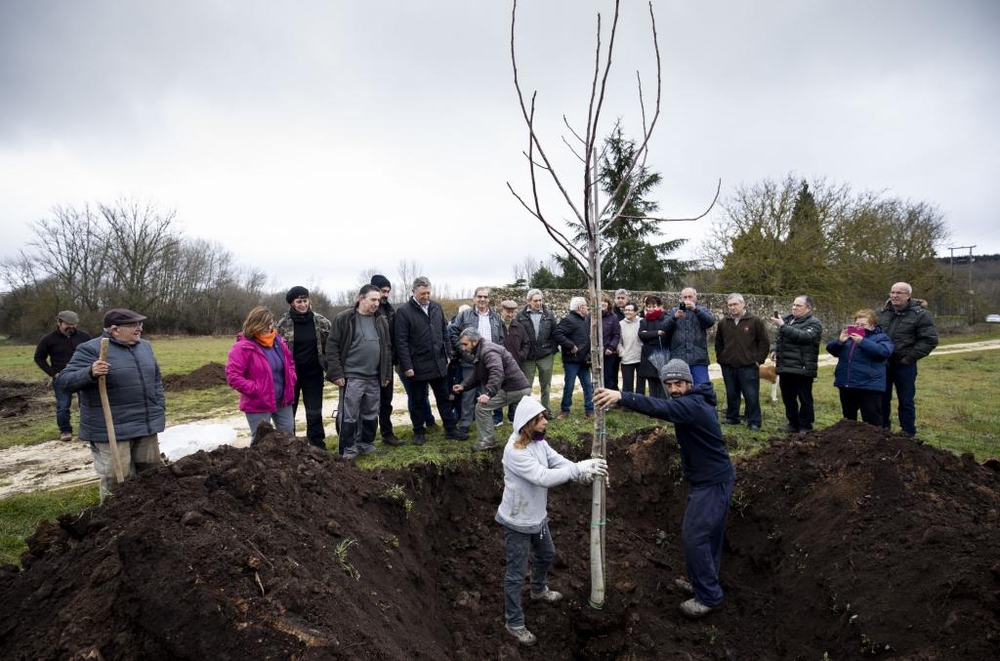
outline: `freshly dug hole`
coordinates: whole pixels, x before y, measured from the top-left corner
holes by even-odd
[[[287,659],[679,658],[690,659],[854,658],[877,652],[888,658],[966,659],[995,657],[1000,649],[1000,554],[998,478],[993,470],[860,424],[844,423],[801,440],[779,439],[759,457],[737,466],[738,509],[730,514],[722,573],[726,606],[699,623],[683,620],[671,579],[683,573],[678,539],[686,492],[678,472],[676,444],[668,428],[652,428],[612,443],[608,514],[608,601],[600,612],[589,608],[589,488],[573,484],[550,490],[549,515],[558,555],[549,583],[568,597],[555,606],[525,602],[527,623],[540,639],[535,649],[518,648],[502,628],[502,535],[493,518],[503,486],[500,465],[444,471],[428,465],[407,471],[368,471],[342,463],[296,439],[273,433],[251,448],[198,453],[128,483],[108,505],[39,529],[24,560],[27,569],[0,571],[0,655],[6,659],[82,658],[96,650],[105,660],[148,658]]]

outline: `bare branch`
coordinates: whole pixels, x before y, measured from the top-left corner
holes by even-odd
[[[573,155],[577,157],[578,160],[585,163],[585,159],[578,154],[575,150],[573,146],[568,142],[563,135],[562,140],[563,142],[568,148]]]
[[[646,220],[658,222],[690,222],[699,220],[707,215],[715,205],[719,197],[721,189],[721,177],[718,181],[716,193],[712,201],[708,207],[704,212],[697,216],[689,218],[660,218],[650,217],[628,216],[620,216],[621,218],[637,220]]]
[[[582,145],[586,146],[586,141],[578,135],[578,134],[569,123],[567,117],[563,114],[563,122],[567,128],[573,135]]]

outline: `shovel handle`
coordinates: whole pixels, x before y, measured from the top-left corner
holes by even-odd
[[[109,446],[111,451],[113,465],[117,483],[124,483],[124,468],[120,457],[117,450],[115,431],[107,390],[106,379],[106,375],[99,375],[98,380],[99,392],[107,430]],[[99,360],[106,361],[109,340],[107,337],[101,338]]]

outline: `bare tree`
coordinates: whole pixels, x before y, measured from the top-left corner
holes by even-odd
[[[525,256],[521,262],[515,263],[512,267],[512,272],[513,282],[521,281],[529,283],[534,275],[542,265],[539,259],[529,256]]]
[[[413,260],[401,259],[397,267],[397,271],[400,281],[393,288],[393,296],[394,302],[401,302],[406,300],[414,279],[419,276],[424,274],[423,265],[417,260]]]
[[[637,101],[642,130],[627,163],[622,164],[620,182],[602,205],[597,198],[599,187],[597,146],[601,130],[601,115],[607,91],[615,47],[620,13],[620,0],[616,0],[605,47],[601,14],[597,15],[596,46],[584,131],[576,131],[564,115],[563,121],[573,140],[561,139],[582,166],[583,189],[573,194],[556,169],[535,128],[537,92],[533,92],[528,101],[521,87],[515,46],[517,1],[512,2],[510,49],[514,83],[522,115],[528,130],[528,145],[524,154],[529,169],[530,196],[521,196],[508,181],[508,188],[529,214],[542,224],[548,234],[565,253],[587,276],[588,293],[594,313],[591,317],[591,347],[602,347],[600,311],[600,246],[602,231],[621,218],[654,222],[694,221],[708,214],[716,200],[700,216],[678,219],[627,216],[623,213],[633,198],[639,177],[631,176],[645,168],[651,138],[660,113],[662,86],[661,64],[656,23],[652,3],[648,5],[652,51],[655,61],[655,92],[651,108],[648,114],[641,73],[636,72]],[[605,482],[600,478],[594,481],[591,514],[591,606],[602,607],[605,598],[604,557]],[[591,453],[595,457],[606,457],[606,429],[604,411],[597,411],[594,420],[594,440]],[[557,191],[562,203],[558,214],[548,212],[541,203],[541,179],[546,179]],[[601,351],[593,351],[593,381],[603,383],[603,356]],[[568,210],[570,232],[563,232],[553,219],[563,217]],[[585,245],[574,243],[577,236],[587,239]]]

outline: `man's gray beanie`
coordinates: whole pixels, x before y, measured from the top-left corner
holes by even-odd
[[[678,380],[687,381],[685,382],[693,383],[691,372],[688,365],[682,360],[678,359],[672,359],[660,369],[660,377],[663,382]]]

